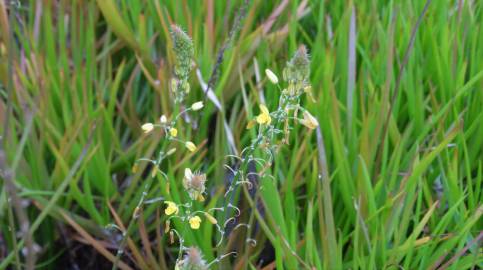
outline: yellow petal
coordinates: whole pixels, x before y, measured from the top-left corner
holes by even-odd
[[[172,137],[176,137],[178,133],[177,129],[175,128],[171,128],[169,131],[169,132]]]
[[[201,218],[198,216],[194,216],[189,219],[190,228],[191,227],[193,229],[198,229],[200,228]]]
[[[271,122],[271,118],[269,114],[267,116],[266,114],[267,121],[266,119],[266,123],[268,126]]]
[[[179,210],[177,206],[174,202],[170,201],[165,201],[165,204],[167,204],[167,208],[165,210],[165,214],[168,215],[177,214]]]
[[[267,120],[266,116],[265,114],[261,114],[256,117],[256,122],[260,124],[265,124]]]
[[[260,104],[259,107],[263,115],[264,114],[269,115],[269,111],[267,107],[263,104]]]

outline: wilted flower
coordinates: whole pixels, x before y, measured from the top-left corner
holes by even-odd
[[[193,229],[199,229],[200,227],[201,222],[201,218],[198,216],[194,216],[189,219],[190,228],[191,227]]]
[[[256,118],[257,123],[261,124],[262,125],[268,125],[271,123],[271,119],[270,114],[266,106],[262,104],[260,104],[259,107],[261,111],[261,112]]]
[[[144,132],[144,133],[148,133],[154,129],[154,125],[151,123],[146,123],[141,126],[141,127]]]
[[[186,253],[182,260],[181,260],[176,263],[175,270],[207,270],[208,266],[206,262],[202,257],[201,251],[198,248],[194,247],[188,247]]]
[[[317,119],[313,116],[307,111],[304,111],[303,114],[304,118],[298,121],[310,129],[314,129],[319,125]]]
[[[266,69],[265,72],[268,78],[273,84],[277,84],[278,82],[278,78],[270,69]]]
[[[196,151],[197,147],[196,146],[193,142],[189,141],[185,143],[186,148],[191,152],[192,152]]]
[[[165,214],[168,215],[177,214],[179,210],[177,206],[174,202],[170,201],[165,201],[165,204],[167,204],[167,208],[165,210]]]
[[[183,180],[183,185],[192,200],[203,200],[203,196],[202,195],[205,191],[206,174],[198,173],[194,173],[188,168],[185,169],[185,174]]]
[[[202,109],[204,105],[203,102],[204,101],[199,101],[194,103],[193,103],[191,107],[192,110],[196,111]]]

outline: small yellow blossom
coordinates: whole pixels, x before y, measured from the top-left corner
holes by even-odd
[[[203,102],[204,101],[198,101],[200,102],[196,102],[192,104],[191,109],[195,111],[202,109],[204,105]]]
[[[178,133],[178,130],[175,128],[171,128],[170,127],[169,132],[172,137],[176,137]]]
[[[314,129],[319,125],[317,119],[313,116],[307,111],[304,111],[303,114],[304,118],[298,121],[310,129]]]
[[[168,215],[177,214],[179,210],[177,206],[174,202],[170,201],[165,201],[165,204],[167,204],[167,208],[165,210],[165,214]]]
[[[201,222],[201,218],[198,216],[194,216],[189,219],[190,228],[191,227],[193,229],[199,229],[200,227]]]
[[[278,78],[270,69],[266,69],[265,72],[268,78],[273,84],[277,84],[278,82]]]
[[[262,104],[259,105],[261,112],[256,118],[257,123],[261,124],[262,125],[268,125],[271,123],[271,119],[270,114],[266,106]]]
[[[154,125],[151,123],[146,123],[141,126],[141,127],[144,132],[144,133],[148,133],[154,129]]]
[[[166,124],[167,122],[167,117],[164,115],[163,114],[160,118],[160,123],[162,124]]]
[[[196,146],[193,142],[189,141],[185,143],[186,148],[191,152],[192,152],[196,151],[197,147]]]

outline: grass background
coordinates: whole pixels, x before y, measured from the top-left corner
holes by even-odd
[[[280,76],[285,63],[300,44],[307,44],[311,57],[311,81],[316,101],[304,100],[305,105],[319,120],[320,132],[309,132],[302,126],[294,129],[290,143],[277,155],[272,171],[276,181],[267,181],[260,192],[265,222],[249,231],[258,244],[245,243],[246,235],[237,232],[223,248],[213,249],[216,234],[212,227],[203,225],[200,231],[186,231],[186,243],[199,246],[208,261],[236,247],[240,254],[214,266],[220,269],[254,269],[262,266],[272,269],[473,269],[482,268],[483,94],[483,38],[480,1],[271,1],[249,0],[246,18],[225,53],[214,93],[224,108],[220,112],[209,100],[202,114],[179,128],[180,134],[202,146],[194,155],[179,150],[163,168],[170,178],[171,195],[166,193],[166,181],[159,175],[147,198],[167,197],[180,201],[185,198],[180,185],[184,167],[202,169],[208,173],[209,206],[222,205],[225,182],[224,156],[231,152],[223,123],[225,119],[233,132],[234,142],[239,152],[253,136],[245,127],[247,119],[258,113],[257,104],[265,100],[269,108],[275,108],[279,94],[278,89],[266,80],[263,70],[268,67]],[[161,114],[170,114],[169,85],[173,64],[169,25],[178,24],[192,36],[195,46],[195,62],[203,81],[207,81],[242,1],[147,1],[111,0],[33,1],[1,1],[0,6],[0,116],[2,133],[0,199],[0,268],[31,268],[28,250],[38,248],[36,269],[56,269],[60,267],[107,268],[115,255],[120,233],[108,225],[125,226],[129,221],[148,176],[143,167],[134,175],[130,170],[135,160],[155,154],[162,135],[142,135],[140,124],[157,120]],[[146,205],[128,244],[121,268],[162,269],[173,266],[177,249],[162,232],[163,206],[159,202]],[[193,71],[187,105],[203,98],[201,83]],[[254,210],[241,202],[240,209],[253,222]]]

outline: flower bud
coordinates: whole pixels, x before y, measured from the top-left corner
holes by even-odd
[[[168,156],[174,154],[176,152],[176,148],[172,148],[169,150],[168,151],[166,154],[166,156]]]
[[[160,118],[160,123],[162,124],[166,124],[167,122],[167,117],[164,115],[163,114]]]
[[[192,152],[196,151],[197,147],[196,146],[193,142],[189,141],[185,143],[185,147],[191,152]]]
[[[316,118],[309,113],[308,111],[304,111],[303,114],[304,118],[298,121],[310,129],[315,129],[319,124]]]
[[[148,133],[152,131],[154,129],[154,125],[151,123],[146,123],[142,125],[141,128],[144,132],[144,133]]]
[[[217,224],[217,220],[211,215],[209,213],[205,212],[204,214],[206,218],[209,222],[213,224]]]
[[[196,111],[202,109],[204,105],[203,102],[204,101],[199,101],[194,103],[193,103],[191,107],[192,110]]]
[[[273,84],[277,84],[278,82],[278,78],[270,69],[266,69],[265,72],[268,78]]]

